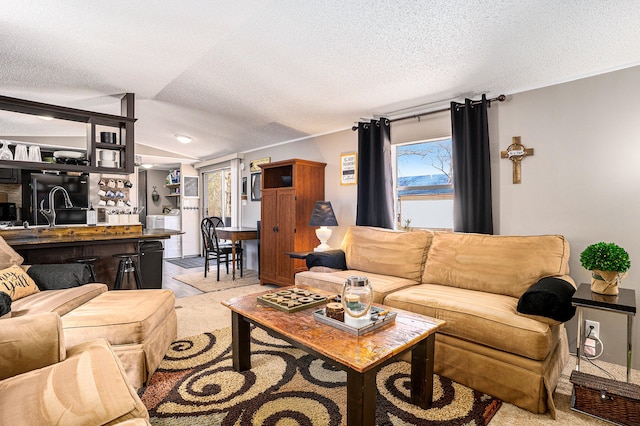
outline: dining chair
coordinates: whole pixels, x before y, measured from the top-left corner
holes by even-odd
[[[201,232],[203,240],[204,255],[205,259],[204,276],[206,277],[209,270],[209,265],[211,260],[216,260],[217,274],[217,281],[220,281],[220,263],[224,261],[226,268],[227,275],[229,272],[229,261],[231,260],[232,246],[220,244],[215,231],[215,220],[211,218],[204,218],[201,223]],[[236,247],[236,258],[240,272],[241,278],[243,274],[243,251],[242,247]]]
[[[216,216],[210,216],[209,219],[211,219],[215,228],[228,226],[226,222],[220,217]],[[232,245],[232,241],[224,239],[218,239],[219,243],[219,245],[224,246],[230,246]],[[242,242],[240,241],[236,243],[236,255],[239,251],[238,248],[242,246]],[[225,219],[229,219],[231,218],[227,218]]]

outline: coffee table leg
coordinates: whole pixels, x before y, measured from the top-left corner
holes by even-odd
[[[251,368],[250,357],[250,326],[248,321],[246,321],[244,317],[236,312],[232,311],[232,355],[233,367],[235,371],[240,372],[248,370]]]
[[[434,356],[435,338],[435,334],[432,334],[417,345],[412,351],[411,374],[411,402],[425,409],[429,408],[432,404],[433,392]]]
[[[376,383],[376,370],[370,370],[364,373],[360,373],[349,368],[347,371],[347,426],[362,425],[375,425]]]

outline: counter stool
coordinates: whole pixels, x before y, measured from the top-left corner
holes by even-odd
[[[86,257],[81,257],[77,258],[69,259],[70,262],[76,263],[80,263],[84,264],[88,267],[90,274],[90,282],[98,282],[97,277],[95,271],[94,263],[102,258],[99,256],[88,256]]]
[[[141,255],[138,253],[121,253],[112,255],[112,257],[121,259],[120,260],[114,286],[114,290],[122,289],[125,272],[127,276],[127,283],[130,283],[130,273],[133,272],[133,274],[137,289],[144,289],[143,284],[137,263],[135,259]]]

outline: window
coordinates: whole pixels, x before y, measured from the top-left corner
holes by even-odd
[[[231,169],[221,169],[214,171],[205,173],[204,178],[206,183],[205,188],[205,216],[209,217],[214,216],[220,216],[227,227],[231,224]]]
[[[451,138],[440,139],[395,145],[396,172],[397,228],[422,228],[448,230],[453,230],[453,196],[454,186],[452,160],[452,142]]]

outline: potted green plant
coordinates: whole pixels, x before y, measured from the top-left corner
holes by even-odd
[[[628,253],[621,247],[613,243],[598,242],[587,247],[580,255],[580,260],[583,267],[588,270],[592,271],[592,279],[591,290],[596,293],[608,295],[618,295],[618,284],[626,274],[631,265]]]

